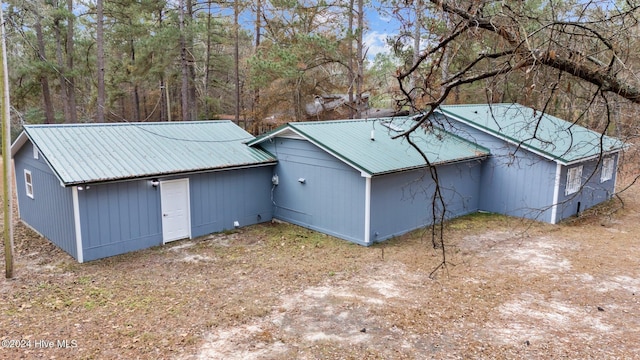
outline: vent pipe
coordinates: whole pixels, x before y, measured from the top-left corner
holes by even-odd
[[[371,141],[375,141],[375,131],[376,130],[372,129],[370,135],[370,139]]]

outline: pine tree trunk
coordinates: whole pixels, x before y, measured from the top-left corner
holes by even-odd
[[[187,61],[187,52],[185,34],[185,0],[179,0],[179,17],[180,39],[181,70],[181,103],[182,121],[189,120],[189,84],[188,73],[189,73]]]
[[[96,0],[97,14],[97,28],[96,32],[97,46],[97,96],[96,119],[98,123],[104,122],[105,104],[105,85],[104,81],[105,70],[104,47],[104,23],[103,4],[103,0]]]
[[[65,65],[63,55],[62,47],[63,45],[60,20],[56,19],[54,22],[54,34],[56,42],[56,60],[58,67],[59,80],[60,86],[60,95],[63,106],[64,123],[70,123],[70,113],[68,97],[68,89],[69,84],[65,75]]]
[[[50,124],[55,123],[55,116],[54,109],[51,97],[50,90],[49,82],[47,76],[43,74],[40,77],[40,82],[42,90],[43,98],[43,102],[45,118],[45,123]],[[40,16],[36,8],[35,13],[36,16],[35,29],[37,39],[38,55],[40,61],[45,63],[47,62],[44,39],[42,32],[42,28]]]
[[[186,42],[187,46],[187,54],[188,86],[189,95],[188,100],[189,120],[198,120],[198,108],[196,86],[196,76],[195,65],[196,61],[193,54],[194,44],[194,38],[192,30],[189,28],[187,32]],[[187,12],[187,24],[192,24],[194,12],[192,0],[186,0]]]
[[[362,86],[363,88],[364,75],[363,71],[364,65],[363,51],[364,43],[363,45],[364,22],[364,0],[358,0],[358,24],[357,49],[356,53],[357,59],[356,91],[356,118],[360,118],[362,113],[363,107]]]
[[[349,116],[350,120],[354,118],[356,112],[354,108],[355,101],[354,92],[355,88],[354,53],[353,46],[354,38],[353,40],[354,31],[353,33],[354,21],[354,7],[355,5],[354,0],[350,0],[349,4],[348,13],[348,35],[347,33],[348,41],[348,84],[349,82],[348,91]]]
[[[133,111],[133,121],[141,121],[140,110],[139,92],[138,88],[137,81],[134,77],[132,77],[133,87],[133,105],[132,103]],[[135,50],[134,41],[130,39],[130,56],[131,66],[135,66],[136,57]]]
[[[239,124],[240,118],[240,111],[241,107],[240,100],[240,88],[239,65],[239,3],[238,5],[239,0],[234,0],[234,66],[235,100],[235,112],[234,116],[236,124]]]
[[[77,122],[75,87],[75,77],[73,76],[74,66],[74,19],[75,15],[73,13],[73,0],[67,0],[68,22],[66,43],[67,69],[67,73],[66,77],[68,82],[67,91],[67,99],[69,103],[69,122],[73,123]]]

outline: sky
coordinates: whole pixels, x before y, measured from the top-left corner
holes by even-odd
[[[367,54],[370,59],[374,58],[376,54],[388,52],[391,50],[386,43],[386,39],[391,35],[397,33],[399,25],[396,21],[385,15],[380,13],[374,9],[368,8],[365,13],[369,29],[364,35],[364,41],[368,50]]]

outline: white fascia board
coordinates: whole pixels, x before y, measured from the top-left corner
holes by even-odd
[[[558,201],[559,203],[560,186],[561,176],[562,165],[558,162],[556,166],[556,171],[554,185],[554,189],[552,206],[551,210],[551,220],[552,225],[557,223]]]
[[[621,151],[620,149],[616,149],[611,151],[605,152],[588,157],[583,158],[575,160],[568,162],[557,162],[561,163],[566,166],[569,166],[588,161],[600,158],[602,157],[603,158],[607,156],[613,155],[620,152]]]
[[[365,204],[364,235],[364,243],[369,244],[371,240],[370,237],[371,229],[370,231],[371,223],[371,177],[365,177]]]
[[[25,131],[23,130],[11,146],[10,151],[11,149],[11,157],[15,156],[15,155],[29,139]]]
[[[83,250],[81,229],[80,216],[79,205],[78,190],[78,186],[73,186],[72,189],[73,213],[74,217],[74,223],[76,246],[76,253],[78,263],[83,263]]]

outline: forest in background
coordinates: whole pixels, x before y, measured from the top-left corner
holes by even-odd
[[[344,94],[347,98],[343,118],[362,118],[366,106],[416,112],[444,103],[518,102],[604,132],[628,138],[637,135],[636,106],[640,99],[636,90],[640,47],[637,18],[638,8],[634,1],[468,1],[384,0],[377,2],[358,0],[252,0],[217,1],[99,0],[13,0],[4,3],[11,96],[11,118],[17,132],[21,123],[50,123],[193,120],[231,118],[256,134],[269,128],[270,124],[311,119],[305,107],[329,94]],[[364,39],[373,26],[364,15],[373,11],[394,20],[399,28],[386,39],[392,51],[369,57]]]

